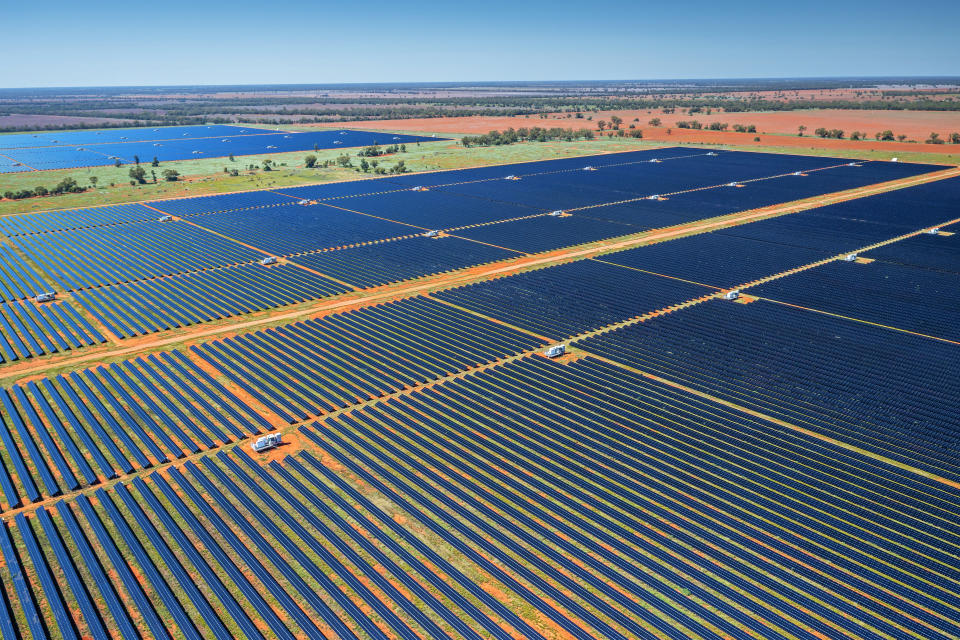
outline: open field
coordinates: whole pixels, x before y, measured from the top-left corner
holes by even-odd
[[[277,171],[221,178],[211,161],[174,162],[185,182],[11,203],[0,220],[0,401],[0,567],[4,638],[88,637],[477,638],[517,639],[948,638],[960,637],[960,599],[949,586],[960,574],[960,502],[956,282],[960,274],[960,168],[945,162],[883,162],[886,151],[860,151],[855,162],[820,147],[803,155],[731,150],[722,146],[606,139],[465,149],[451,142],[426,143],[380,161],[430,172],[359,180],[356,170],[294,168],[302,153],[276,155]],[[129,204],[27,213],[29,205],[127,196]],[[60,347],[79,327],[96,332],[104,341]],[[268,432],[282,434],[282,445],[259,453],[250,447]],[[28,299],[46,289],[58,292],[55,304]],[[567,347],[562,358],[542,356],[556,343]]]
[[[478,116],[349,122],[337,125],[388,131],[396,130],[475,135],[510,128],[550,127],[577,128],[596,125],[599,120],[609,121],[610,115],[618,115],[624,119],[624,128],[633,123],[644,132],[644,138],[652,141],[714,144],[780,146],[791,149],[831,149],[839,152],[868,150],[896,154],[911,153],[942,154],[947,162],[960,157],[957,145],[936,145],[923,142],[932,131],[937,131],[945,141],[950,132],[960,132],[960,116],[955,112],[931,112],[918,116],[918,112],[868,112],[865,117],[857,111],[834,112],[820,111],[775,112],[765,113],[664,114],[655,110],[589,113],[592,120],[571,118],[566,114],[552,114],[545,118],[537,116],[497,117],[482,117]],[[717,121],[733,124],[757,124],[759,134],[683,129],[670,126],[681,120],[697,120],[705,125]],[[821,125],[825,127],[843,129],[847,134],[859,128],[871,138],[861,141],[818,138],[812,132]],[[875,132],[891,128],[895,134],[922,131],[916,134],[919,142],[879,142],[872,139]],[[801,123],[809,127],[804,137],[796,136],[797,128]],[[659,128],[646,124],[654,117],[660,118],[663,124]],[[928,128],[927,123],[940,125],[936,128]]]

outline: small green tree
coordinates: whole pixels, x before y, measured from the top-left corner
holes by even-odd
[[[361,158],[359,164],[360,169],[365,173],[369,171],[370,169],[370,164],[367,160],[366,158]]]
[[[173,169],[165,169],[162,173],[165,180],[169,182],[177,181],[179,177],[179,173]]]
[[[134,164],[138,165],[140,164],[140,160],[138,155],[134,155]]]
[[[234,162],[235,160],[234,156],[231,152],[228,157],[229,161]]]
[[[304,162],[306,168],[311,168],[315,167],[317,160],[317,156],[311,154],[305,157]]]
[[[954,132],[949,134],[949,139],[951,144],[960,144],[960,133]]]
[[[96,188],[96,185],[98,181],[98,177],[96,176],[92,176],[88,179],[93,187]]]
[[[651,126],[656,127],[660,127],[662,123],[661,119],[656,117],[651,119],[648,123]]]
[[[940,134],[935,132],[931,132],[930,136],[925,142],[928,144],[944,144],[944,141],[940,138]]]
[[[272,171],[273,160],[269,159],[264,159],[262,163],[262,167],[264,171]]]
[[[906,140],[907,138],[908,137],[904,134],[898,134],[896,137],[897,141],[902,142]]]
[[[118,168],[121,166],[121,161],[118,157],[115,161],[114,166]]]
[[[145,184],[146,182],[145,176],[146,172],[144,168],[138,165],[137,165],[130,168],[129,173],[129,177],[138,184]]]
[[[799,127],[798,125],[798,134],[801,138],[804,134],[804,133],[807,129],[808,128],[804,125],[800,125]]]
[[[157,167],[161,164],[160,163],[157,156],[154,156],[154,157],[151,164],[153,167]],[[231,158],[232,160],[232,155]]]

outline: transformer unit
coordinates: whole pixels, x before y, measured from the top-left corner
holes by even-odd
[[[515,180],[513,181],[520,180],[521,179],[517,176],[512,174],[505,177],[506,180]]]
[[[250,446],[254,452],[260,452],[274,448],[282,443],[282,433],[274,433],[259,438]]]
[[[543,355],[549,358],[554,358],[562,356],[566,353],[566,348],[564,344],[558,344],[550,347],[545,351]]]
[[[309,205],[310,203],[310,201],[306,199],[300,199],[297,204],[302,205]]]
[[[40,303],[49,302],[55,300],[56,296],[56,293],[51,291],[52,292],[46,292],[40,293],[34,298],[35,302]]]
[[[559,217],[563,215],[563,210],[555,210],[551,212],[548,215],[552,217]]]
[[[716,156],[719,155],[715,152],[712,152],[712,151],[705,154],[708,156]]]
[[[173,216],[169,215],[165,215],[159,218],[159,222],[168,222],[173,220]]]
[[[740,294],[739,290],[731,290],[722,295],[723,300],[735,300],[739,298]]]
[[[268,256],[260,260],[259,264],[264,266],[278,264],[278,258],[274,256]]]
[[[441,233],[437,230],[429,230],[423,234],[424,237],[431,238],[436,237]]]
[[[728,187],[738,187],[742,185],[738,182],[732,182],[727,184]]]
[[[935,227],[926,231],[925,233],[931,235],[937,235],[941,232],[939,227]]]
[[[660,163],[661,161],[657,158],[653,158],[648,161],[651,163]]]
[[[582,168],[585,171],[595,171],[597,170],[594,166],[588,165]]]
[[[416,186],[411,189],[414,191],[420,192],[429,191],[428,187],[422,186]]]
[[[794,176],[799,176],[803,175],[800,171],[796,171],[791,174]]]
[[[858,255],[855,253],[844,255],[843,260],[849,262],[853,262],[857,260]]]
[[[847,163],[847,166],[855,167],[860,165],[855,162],[849,162],[851,163]]]
[[[655,195],[651,195],[646,198],[646,199],[651,200],[659,200],[660,198],[660,196],[656,194]]]

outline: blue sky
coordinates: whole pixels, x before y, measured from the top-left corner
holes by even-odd
[[[181,0],[161,2],[73,1],[24,2],[9,0],[0,9],[0,87],[106,85],[302,83],[509,80],[615,79],[885,75],[960,75],[960,1],[869,2],[685,1],[632,2],[456,1],[328,2]]]

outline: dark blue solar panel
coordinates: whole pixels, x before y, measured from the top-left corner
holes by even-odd
[[[729,288],[831,257],[830,253],[802,247],[797,247],[714,233],[706,233],[667,241],[655,244],[602,255],[598,260],[724,288]]]
[[[960,448],[960,364],[954,344],[762,300],[747,304],[713,300],[578,342],[578,347],[813,430],[878,454],[956,479]]]
[[[956,273],[960,273],[960,233],[960,225],[944,227],[942,233],[935,235],[924,233],[877,248],[863,254],[865,257],[895,264],[899,264]],[[949,232],[953,235],[944,235]]]
[[[751,288],[748,293],[802,306],[960,342],[960,275],[879,262],[865,263],[839,261],[826,264]]]
[[[554,339],[559,339],[664,308],[689,300],[713,293],[715,289],[594,261],[584,260],[472,284],[436,293],[435,297]]]
[[[196,219],[196,224],[244,243],[252,245],[277,255],[286,255],[316,250],[340,247],[359,243],[419,234],[423,233],[422,229],[369,216],[361,215],[322,205],[293,205],[277,207],[266,207],[224,212]]]
[[[441,237],[427,238],[421,236],[393,241],[382,242],[339,250],[305,254],[294,257],[291,261],[337,279],[365,288],[427,275],[435,274],[489,262],[517,257],[518,253],[453,237]]]
[[[453,233],[458,236],[501,247],[529,253],[536,253],[640,232],[644,228],[615,222],[597,220],[578,215],[555,217],[544,215],[538,217],[461,229]]]

